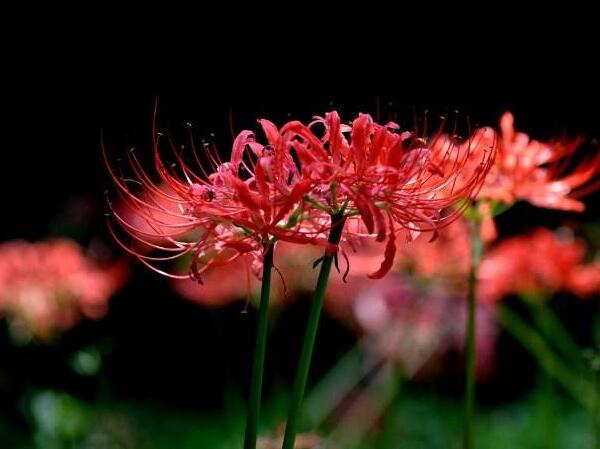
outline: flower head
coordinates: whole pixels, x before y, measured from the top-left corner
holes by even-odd
[[[592,187],[588,185],[600,171],[600,154],[592,155],[574,167],[570,167],[570,158],[584,142],[581,138],[570,140],[556,140],[546,143],[531,139],[527,134],[515,131],[513,114],[506,112],[500,120],[500,137],[498,154],[495,166],[491,171],[481,192],[481,196],[507,204],[511,204],[518,200],[525,200],[539,207],[582,212],[585,205],[577,199]]]
[[[192,152],[197,168],[195,173],[169,140],[175,163],[168,163],[160,148],[160,135],[154,131],[154,160],[157,180],[146,172],[133,151],[128,153],[128,160],[134,176],[130,178],[119,176],[111,166],[104,150],[105,160],[120,197],[119,207],[110,204],[113,216],[130,241],[125,242],[111,225],[111,231],[118,243],[152,269],[175,279],[193,278],[200,281],[202,272],[213,266],[222,266],[242,256],[253,266],[253,271],[258,272],[256,262],[260,263],[265,245],[272,238],[297,243],[315,242],[322,236],[318,225],[299,219],[299,211],[292,210],[300,200],[307,182],[291,182],[297,180],[297,171],[290,156],[276,154],[271,146],[258,144],[252,131],[243,131],[235,139],[229,160],[224,163],[211,145],[203,145],[203,152],[199,152],[192,143]],[[171,273],[156,264],[174,261],[191,255],[188,274]],[[163,255],[149,254],[147,249],[159,250]],[[270,132],[269,124],[262,123],[266,133]]]
[[[373,236],[377,242],[386,241],[383,261],[379,269],[368,276],[375,278],[381,278],[392,266],[396,249],[396,235],[401,230],[409,231],[409,239],[423,232],[433,233],[459,216],[478,190],[492,164],[494,155],[493,145],[475,155],[469,143],[461,145],[449,139],[446,145],[432,145],[442,134],[436,134],[431,140],[414,132],[400,131],[396,123],[378,124],[367,114],[361,114],[349,125],[343,125],[337,112],[333,111],[317,118],[307,126],[297,121],[287,123],[279,130],[269,124],[271,132],[267,133],[275,154],[282,154],[282,159],[291,155],[298,166],[297,183],[302,183],[303,201],[302,207],[312,223],[324,226],[330,217],[343,216],[346,221],[344,240],[351,245],[354,237]],[[322,132],[318,133],[316,127],[321,127]]]
[[[484,216],[483,231],[485,240],[493,240],[497,235],[492,217],[493,213],[491,204],[495,202],[505,207],[513,205],[516,201],[526,201],[538,207],[577,212],[582,212],[586,206],[578,199],[597,188],[598,184],[597,176],[600,171],[600,152],[587,156],[578,163],[573,163],[573,157],[583,143],[583,139],[579,137],[574,139],[557,139],[547,142],[541,142],[530,138],[527,134],[515,131],[513,115],[508,111],[500,119],[500,134],[496,161],[489,173],[478,197],[482,201],[480,210]]]
[[[341,221],[347,222],[341,241],[351,245],[354,238],[367,235],[386,243],[383,263],[370,277],[380,278],[391,268],[396,250],[396,236],[401,229],[408,230],[412,239],[420,232],[434,232],[459,216],[479,188],[493,161],[493,147],[475,154],[469,145],[459,145],[452,141],[443,146],[428,145],[427,137],[411,132],[400,132],[396,123],[376,124],[368,114],[361,114],[349,125],[342,124],[339,115],[334,110],[306,125],[298,121],[291,121],[278,128],[268,120],[259,120],[267,143],[260,143],[252,131],[243,131],[235,138],[228,162],[224,162],[209,144],[202,153],[191,148],[198,170],[194,171],[169,140],[175,163],[169,164],[160,150],[159,137],[154,131],[154,161],[159,180],[155,181],[144,170],[133,152],[129,152],[129,161],[134,174],[133,180],[118,176],[108,163],[109,170],[124,203],[138,215],[134,223],[114,209],[114,216],[123,229],[137,243],[163,251],[165,256],[148,255],[123,242],[123,246],[155,269],[176,278],[186,277],[156,268],[154,264],[192,254],[190,274],[198,280],[203,271],[211,266],[225,264],[243,255],[259,261],[265,244],[271,239],[300,244],[322,245],[331,253],[337,253],[338,247],[327,242],[327,233]]]

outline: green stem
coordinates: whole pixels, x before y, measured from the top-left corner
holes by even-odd
[[[593,335],[596,350],[592,353],[591,368],[595,381],[594,389],[595,391],[595,406],[593,424],[595,428],[595,437],[596,449],[600,449],[600,360],[597,359],[600,358],[600,314],[596,314],[593,324],[594,328]]]
[[[470,222],[471,258],[468,281],[467,314],[465,340],[465,372],[464,437],[464,449],[472,449],[474,446],[474,425],[475,403],[476,367],[476,293],[477,273],[482,254],[482,245],[479,219],[475,217]]]
[[[559,425],[560,407],[557,398],[555,383],[546,372],[539,372],[538,376],[535,394],[534,423],[533,426],[546,430],[536,437],[538,446],[547,449],[556,448],[558,440],[557,436],[558,423]]]
[[[326,250],[321,263],[321,267],[310,312],[297,372],[293,390],[289,412],[282,449],[294,449],[296,435],[299,418],[301,417],[303,400],[320,318],[325,296],[326,289],[333,260],[335,255],[329,254]],[[330,244],[337,245],[339,244],[345,222],[345,218],[342,212],[331,215],[331,221],[332,225],[328,241]]]
[[[593,420],[595,429],[595,441],[596,449],[600,449],[600,373],[597,373],[595,377],[595,407]]]
[[[247,414],[246,428],[244,440],[244,449],[255,449],[257,440],[263,377],[266,345],[268,326],[268,314],[270,294],[271,276],[273,261],[274,243],[269,243],[265,245],[265,251],[263,264],[262,283],[255,344],[250,393],[249,406]]]

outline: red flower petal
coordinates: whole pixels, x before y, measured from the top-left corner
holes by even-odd
[[[367,276],[372,279],[379,279],[383,277],[390,271],[393,266],[395,255],[396,253],[395,236],[393,229],[390,233],[388,241],[385,250],[384,255],[384,259],[380,267],[376,272],[368,274]]]

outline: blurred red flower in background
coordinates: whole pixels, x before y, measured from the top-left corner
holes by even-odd
[[[600,152],[588,157],[573,167],[570,159],[583,143],[583,139],[559,139],[546,143],[531,139],[527,134],[514,131],[514,116],[508,112],[500,118],[500,127],[501,131],[497,159],[482,189],[481,198],[499,201],[504,204],[511,204],[518,200],[525,200],[538,207],[583,212],[584,204],[576,199],[596,186],[587,184],[594,179],[600,169]]]
[[[422,240],[417,240],[403,247],[397,265],[398,269],[412,274],[420,279],[449,285],[457,291],[463,291],[466,287],[466,279],[470,264],[470,238],[467,220],[462,219],[454,222],[440,232],[438,238],[432,243]]]
[[[585,263],[587,248],[585,242],[574,237],[572,231],[567,228],[561,228],[557,233],[547,229],[539,228],[528,234],[507,239],[501,242],[484,257],[479,272],[479,293],[482,300],[493,302],[513,293],[546,297],[550,294],[560,291],[569,291],[581,297],[600,292],[600,265],[599,261]]]
[[[482,210],[485,216],[483,231],[488,240],[495,238],[497,234],[491,215],[490,202],[497,202],[507,207],[522,199],[538,207],[568,211],[581,212],[585,209],[585,204],[578,199],[599,187],[597,176],[600,170],[600,152],[595,150],[593,155],[587,155],[578,162],[574,162],[574,156],[585,141],[580,137],[569,139],[555,139],[548,142],[541,142],[530,138],[527,134],[515,131],[513,115],[509,111],[500,118],[500,127],[501,131],[496,162],[489,174],[480,194],[480,198],[487,202]]]
[[[25,340],[35,337],[44,340],[49,340],[58,332],[66,330],[78,322],[83,317],[99,320],[107,312],[108,300],[113,293],[124,284],[128,273],[127,266],[122,263],[116,263],[106,266],[101,266],[83,252],[82,248],[74,242],[66,239],[34,243],[22,241],[5,242],[0,245],[0,313],[9,319],[11,330],[16,337]]]
[[[443,369],[442,363],[446,354],[450,351],[461,353],[463,349],[466,314],[466,302],[443,288],[418,286],[414,281],[404,276],[394,275],[377,284],[369,284],[358,290],[353,308],[354,318],[362,330],[368,337],[373,350],[383,357],[401,362],[406,375],[410,376],[433,374]],[[491,375],[494,369],[495,347],[498,332],[492,309],[479,304],[476,324],[479,336],[478,343],[477,366],[478,376],[482,379]]]
[[[596,151],[576,163],[574,156],[583,145],[585,140],[580,137],[573,139],[555,139],[548,142],[541,142],[530,138],[527,134],[514,130],[514,116],[508,111],[500,119],[500,136],[486,128],[477,129],[464,145],[470,145],[471,152],[485,154],[486,148],[493,146],[497,148],[496,158],[477,196],[479,203],[479,211],[483,214],[482,235],[487,242],[497,238],[493,217],[498,204],[501,209],[512,206],[516,201],[526,201],[539,207],[579,212],[584,210],[584,204],[578,199],[598,187],[597,176],[600,170],[600,152]],[[451,144],[451,136],[443,135],[433,143],[437,153],[441,153],[440,148]]]

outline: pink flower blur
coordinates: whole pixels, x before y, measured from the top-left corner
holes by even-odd
[[[83,317],[94,319],[99,319],[107,313],[108,299],[125,281],[127,274],[127,267],[120,263],[101,267],[85,254],[80,246],[66,238],[47,242],[31,243],[20,241],[7,242],[0,245],[0,313],[8,318],[13,332],[20,338],[27,339],[34,337],[43,340],[48,340],[56,334],[73,326]]]
[[[351,305],[352,317],[366,337],[370,349],[383,358],[400,362],[407,376],[427,376],[443,369],[443,361],[446,354],[450,351],[462,353],[464,338],[464,324],[466,317],[466,302],[453,292],[440,286],[419,286],[417,282],[403,275],[392,274],[381,281],[375,282],[363,279],[353,283],[354,295]],[[495,355],[495,345],[498,333],[493,316],[493,309],[479,304],[476,325],[479,333],[477,363],[478,376],[482,379],[493,374]],[[335,294],[330,298],[337,301],[339,295]]]
[[[543,228],[539,228],[528,234],[507,239],[501,242],[487,254],[482,262],[479,273],[479,293],[482,300],[494,302],[510,294],[541,295],[545,297],[558,291],[569,291],[579,296],[587,296],[600,291],[600,266],[599,262],[585,263],[587,249],[584,241],[574,238],[571,231],[565,228],[555,232]]]

